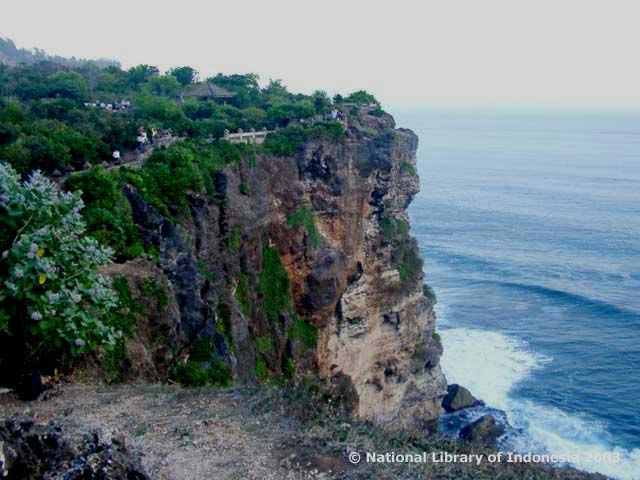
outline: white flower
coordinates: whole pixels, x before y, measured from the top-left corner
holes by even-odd
[[[60,297],[59,293],[48,293],[47,295],[49,302],[56,302],[58,301]]]
[[[82,347],[86,345],[86,342],[83,340],[78,338],[78,339],[74,340],[76,341],[74,342],[77,347]]]
[[[41,313],[37,311],[35,311],[31,313],[31,319],[37,321],[41,320],[43,318]]]
[[[74,292],[70,294],[70,296],[71,300],[75,303],[79,303],[80,302],[82,298],[81,295],[75,292]]]
[[[18,267],[16,267],[14,271],[14,274],[16,278],[22,278],[24,274],[23,270]]]

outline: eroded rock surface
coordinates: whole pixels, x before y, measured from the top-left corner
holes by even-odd
[[[291,157],[275,157],[259,154],[253,159],[231,164],[215,175],[216,197],[189,196],[189,216],[171,212],[179,220],[178,225],[163,216],[131,187],[126,191],[146,249],[157,251],[157,262],[139,260],[112,269],[111,273],[128,275],[137,291],[148,273],[170,296],[166,312],[143,321],[127,347],[124,365],[131,365],[140,377],[164,379],[171,363],[187,359],[189,344],[208,337],[213,345],[212,361],[221,362],[239,382],[251,382],[266,375],[277,378],[292,371],[316,373],[354,413],[365,419],[401,427],[438,416],[446,384],[439,365],[441,346],[434,338],[435,319],[430,298],[423,294],[421,265],[416,242],[410,235],[406,208],[420,188],[416,170],[417,135],[407,129],[396,129],[390,115],[374,116],[364,111],[348,115],[347,140],[336,144],[325,140],[309,140]],[[288,277],[288,300],[269,313],[265,285],[272,281],[266,273],[265,256],[275,252]],[[152,333],[158,327],[164,347]],[[304,222],[291,222],[296,215]]]

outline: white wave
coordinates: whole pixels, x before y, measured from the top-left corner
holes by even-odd
[[[529,351],[526,342],[497,332],[463,328],[439,330],[444,347],[441,363],[448,382],[461,384],[468,388],[474,395],[482,399],[490,406],[506,410],[509,399],[508,394],[514,384],[525,377],[533,370],[552,360],[547,357],[536,355]]]
[[[505,445],[506,449],[514,451],[542,453],[541,448],[551,454],[577,457],[571,465],[583,470],[600,473],[624,480],[640,480],[640,449],[628,450],[616,446],[607,441],[608,435],[605,428],[596,421],[568,414],[554,407],[543,406],[530,401],[511,398],[509,394],[514,385],[536,369],[541,368],[553,359],[533,353],[526,342],[502,333],[464,328],[452,328],[440,330],[444,348],[441,363],[448,382],[464,385],[477,397],[485,401],[488,405],[505,411],[509,421],[515,428],[524,428],[527,435],[509,439]]]

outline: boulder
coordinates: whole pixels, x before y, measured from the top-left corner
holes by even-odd
[[[71,480],[92,479],[137,480],[149,480],[149,476],[145,473],[138,459],[129,452],[121,439],[113,439],[108,443],[101,442],[97,434],[88,434],[81,440],[69,441],[65,436],[62,427],[53,421],[43,424],[36,423],[31,419],[24,417],[17,417],[0,422],[0,478],[15,479],[25,479],[38,478]]]
[[[473,443],[478,443],[489,446],[494,445],[498,437],[504,433],[504,429],[496,423],[495,419],[491,415],[487,414],[461,429],[459,436],[463,439]]]
[[[484,405],[483,401],[476,399],[465,387],[455,384],[447,386],[447,394],[442,402],[442,407],[448,412],[453,412],[467,408],[480,405]]]

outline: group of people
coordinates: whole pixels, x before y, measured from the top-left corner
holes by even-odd
[[[151,128],[149,135],[143,126],[140,126],[138,130],[138,134],[136,138],[137,142],[137,151],[142,154],[146,149],[148,145],[153,145],[158,138],[158,132],[155,128]],[[121,151],[117,149],[112,152],[112,160],[116,165],[120,165],[121,161]]]
[[[158,131],[154,128],[152,128],[150,134],[146,133],[144,126],[140,126],[138,130],[137,142],[138,144],[138,151],[141,153],[145,151],[147,144],[153,145],[158,135]]]
[[[345,117],[343,112],[337,108],[333,108],[331,111],[331,119],[334,121],[344,122],[345,121]]]
[[[110,111],[126,112],[132,109],[131,101],[124,100],[118,101],[116,100],[112,102],[105,103],[98,100],[94,102],[85,103],[85,106],[89,107],[93,107],[103,109]]]

